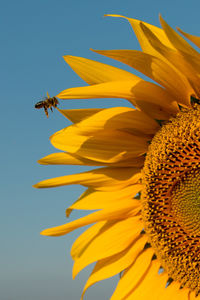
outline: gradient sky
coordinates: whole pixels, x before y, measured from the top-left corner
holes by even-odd
[[[43,111],[34,109],[34,104],[46,95],[47,90],[52,96],[69,87],[84,85],[83,81],[67,66],[62,57],[67,54],[85,57],[125,68],[120,64],[91,52],[88,48],[101,49],[139,49],[137,41],[128,22],[122,19],[110,18],[102,18],[105,13],[121,14],[130,17],[141,19],[159,26],[158,16],[159,12],[172,27],[179,26],[184,30],[193,34],[200,35],[200,23],[199,18],[200,2],[196,0],[187,1],[181,0],[157,1],[142,0],[138,1],[130,0],[103,0],[99,1],[91,0],[58,0],[10,1],[0,1],[1,45],[0,49],[1,77],[1,149],[1,208],[0,215],[1,231],[0,282],[1,300],[78,300],[87,277],[91,270],[91,266],[80,273],[74,282],[71,277],[72,261],[70,255],[71,243],[84,230],[80,229],[66,236],[57,238],[40,236],[40,231],[45,228],[66,223],[65,210],[78,196],[83,191],[83,187],[75,186],[39,190],[32,188],[33,184],[43,179],[59,176],[82,171],[84,167],[42,166],[36,163],[38,159],[54,151],[49,141],[49,135],[70,124],[56,111],[47,119]],[[126,101],[110,99],[99,100],[77,100],[63,101],[62,108],[108,107],[121,105],[128,105]],[[119,277],[97,284],[87,292],[85,299],[90,300],[100,300],[109,299]],[[72,214],[71,221],[83,214],[77,212]]]

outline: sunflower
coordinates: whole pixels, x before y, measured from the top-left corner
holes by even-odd
[[[150,78],[151,82],[146,81],[131,73],[118,68],[80,57],[64,56],[65,60],[79,76],[87,82],[89,86],[71,88],[63,91],[56,96],[61,99],[123,98],[131,103],[133,107],[118,107],[103,109],[58,110],[74,124],[57,132],[51,138],[51,142],[54,147],[63,151],[46,156],[39,161],[42,164],[102,166],[86,172],[45,180],[34,186],[38,188],[47,188],[79,183],[87,188],[77,201],[66,210],[67,218],[73,210],[94,210],[91,214],[63,225],[42,231],[42,235],[55,236],[64,235],[80,227],[93,224],[73,243],[71,254],[74,261],[73,278],[84,268],[91,263],[96,263],[83,291],[82,298],[88,288],[97,282],[121,273],[117,287],[110,300],[172,300],[191,300],[200,299],[200,188],[200,55],[181,35],[176,32],[160,17],[162,29],[138,20],[116,15],[110,16],[128,19],[140,43],[142,51],[128,50],[92,50],[102,55],[115,59],[132,67]],[[178,29],[181,34],[200,48],[200,38],[189,34]]]

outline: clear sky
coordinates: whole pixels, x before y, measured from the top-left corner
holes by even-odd
[[[1,204],[0,219],[1,227],[0,284],[0,300],[79,300],[82,289],[91,269],[90,267],[80,273],[74,282],[71,277],[72,261],[70,255],[71,244],[82,230],[78,230],[66,236],[57,238],[40,236],[40,231],[45,228],[66,223],[65,210],[78,196],[84,189],[77,186],[38,190],[31,188],[33,184],[43,179],[59,176],[82,171],[84,167],[42,166],[36,163],[38,159],[54,151],[49,141],[49,135],[70,124],[56,111],[47,119],[43,111],[34,109],[34,104],[46,95],[47,90],[52,96],[69,87],[84,85],[83,81],[67,66],[62,57],[67,54],[85,57],[122,67],[124,66],[91,52],[88,48],[101,49],[140,49],[129,24],[124,19],[108,18],[102,18],[105,13],[121,14],[130,17],[141,19],[159,26],[158,16],[159,12],[172,27],[178,26],[192,34],[200,35],[200,21],[199,17],[200,1],[172,0],[165,1],[133,0],[36,0],[0,1],[1,45],[0,49],[1,81],[1,149]],[[77,100],[63,101],[62,108],[106,107],[122,105],[127,105],[126,101],[110,99],[100,100]],[[109,298],[118,279],[118,275],[114,279],[98,284],[87,292],[85,299],[90,300],[102,300]],[[79,217],[82,213],[73,213],[71,219]]]

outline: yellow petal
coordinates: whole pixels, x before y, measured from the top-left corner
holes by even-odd
[[[91,108],[93,109],[69,109],[71,110],[65,109],[58,109],[60,113],[61,113],[68,119],[72,122],[75,123],[79,122],[105,109],[95,108]]]
[[[143,189],[141,184],[136,184],[127,187],[119,191],[108,192],[98,191],[92,190],[94,189],[89,189],[85,192],[83,194],[76,202],[69,207],[69,209],[74,209],[93,210],[100,209],[111,208],[116,205],[121,205],[122,207],[128,205],[132,205],[133,209],[134,207],[138,207],[142,204],[139,200],[135,199],[132,198]]]
[[[57,97],[63,99],[81,99],[102,98],[119,98],[132,99],[133,97],[132,93],[132,89],[135,85],[141,81],[143,81],[142,79],[138,79],[134,81],[128,80],[130,81],[111,81],[91,86],[88,86],[72,88],[65,90],[58,94]]]
[[[109,81],[130,80],[134,80],[138,78],[137,76],[124,70],[105,64],[88,59],[80,57],[70,56],[64,56],[65,61],[69,64],[74,71],[85,81],[89,84],[91,85],[105,82]]]
[[[142,132],[142,133],[149,134],[154,134],[158,131],[159,127],[158,123],[153,120],[153,119],[149,117],[144,113],[135,109],[130,108],[126,107],[117,107],[113,108],[110,108],[103,111],[97,114],[89,119],[87,119],[85,123],[89,121],[88,120],[93,122],[93,127],[101,126],[107,129],[108,128],[117,129],[129,132],[129,133],[138,134]],[[95,120],[96,122],[96,126],[95,125]]]
[[[142,236],[126,249],[123,251],[119,253],[114,255],[114,256],[103,259],[97,262],[84,288],[82,296],[83,297],[87,289],[97,282],[113,276],[123,271],[124,270],[132,264],[138,255],[142,250],[144,246],[147,241],[147,237],[146,235],[142,235]]]
[[[116,289],[114,293],[111,298],[111,300],[113,300],[126,299],[126,298],[133,289],[138,286],[148,271],[151,265],[152,261],[152,257],[154,253],[153,248],[148,248],[150,249],[145,250],[136,260],[124,273],[118,284]],[[140,296],[139,298],[134,298],[140,300]]]
[[[131,159],[144,154],[148,148],[148,141],[151,138],[147,138],[140,136],[134,136],[125,132],[114,130],[104,130],[97,132],[92,136],[83,135],[80,129],[78,133],[76,128],[69,127],[65,129],[58,132],[51,137],[51,142],[54,147],[77,155],[91,160],[95,160],[101,162],[105,162],[114,163],[123,160]]]
[[[73,260],[75,260],[79,258],[85,250],[87,247],[92,241],[103,229],[103,228],[107,228],[109,223],[111,225],[110,221],[101,221],[99,222],[98,222],[87,229],[76,239],[72,246],[71,251],[71,255]]]
[[[132,207],[131,206],[127,206],[122,208],[118,206],[112,210],[111,209],[107,209],[95,212],[87,216],[83,217],[79,219],[59,226],[43,230],[41,233],[42,235],[55,236],[59,236],[64,235],[80,227],[88,225],[94,223],[98,221],[111,220],[117,220],[125,218],[127,218],[136,214],[139,212],[140,208],[135,208],[131,211]]]
[[[38,163],[46,165],[79,165],[94,166],[111,165],[110,163],[104,163],[91,160],[81,157],[78,156],[74,154],[70,154],[65,152],[60,152],[62,153],[54,153],[42,158],[38,161]],[[142,167],[144,163],[144,155],[140,157],[132,158],[130,162],[130,160],[124,161],[120,161],[112,164],[112,166],[125,167],[125,166],[132,167]]]
[[[114,108],[102,109],[98,111],[92,110],[87,111],[87,110],[71,110],[66,110],[67,117],[74,122],[77,123],[78,119],[82,121],[77,124],[78,127],[72,127],[75,128],[80,128],[83,132],[87,131],[88,135],[100,130],[105,129],[118,129],[121,131],[125,131],[131,133],[140,135],[141,133],[150,134],[154,134],[158,131],[159,127],[158,123],[144,113],[135,109],[127,107],[112,107]]]
[[[93,166],[98,165],[98,163],[94,161],[89,160],[78,156],[77,155],[64,152],[59,152],[61,153],[54,153],[44,157],[39,160],[38,163],[46,165],[84,165]]]
[[[183,31],[179,28],[177,28],[180,33],[182,34],[188,39],[192,42],[198,47],[200,48],[200,37],[193,35],[187,33]]]
[[[191,87],[185,77],[174,68],[170,67],[170,65],[165,62],[157,57],[151,55],[140,51],[132,50],[93,50],[93,51],[111,58],[115,59],[128,65],[134,68],[149,77],[163,86],[172,93],[179,103],[187,104],[190,99],[191,91]]]
[[[97,191],[91,188],[87,189],[76,202],[66,209],[66,217],[68,218],[74,209],[88,210],[107,209],[112,209],[113,205],[115,205],[115,208],[120,207],[124,208],[127,206],[134,210],[135,214],[137,211],[141,210],[141,202],[137,199],[132,197],[136,197],[138,192],[139,193],[142,189],[142,185],[138,184],[133,184],[135,185],[131,185],[132,190],[128,187],[123,189],[116,192],[107,192]],[[130,195],[131,190],[133,193]],[[108,197],[106,198],[101,198],[103,197]]]
[[[73,271],[73,278],[84,268],[88,265],[94,262],[111,256],[122,251],[128,247],[134,240],[138,238],[143,227],[142,221],[138,218],[134,217],[132,218],[128,218],[124,220],[112,223],[108,223],[104,228],[102,228],[98,235],[96,235],[94,239],[89,243],[82,253],[79,258],[76,259],[74,264]]]
[[[113,168],[103,168],[97,169],[90,171],[72,175],[68,175],[50,179],[45,180],[38,183],[33,187],[40,188],[45,188],[54,187],[73,184],[80,184],[87,187],[92,187],[99,190],[109,191],[119,190],[123,187],[133,184],[137,183],[140,178],[141,178],[140,169],[134,168]]]
[[[125,208],[125,206],[130,206],[132,210],[133,208],[135,213],[139,210],[141,210],[141,202],[136,198],[138,193],[142,190],[142,185],[140,184],[136,184],[132,185],[117,191],[105,192],[95,190],[91,188],[88,188],[80,197],[76,202],[66,209],[66,217],[69,217],[71,213],[74,209],[81,210],[87,210],[108,209],[112,209],[113,205],[115,205],[115,207],[120,207]],[[135,209],[138,208],[138,210]]]
[[[120,15],[116,15],[110,14],[106,16],[117,17],[118,17],[126,19],[129,21],[136,35],[141,47],[144,52],[149,53],[153,55],[155,55],[155,51],[152,47],[148,40],[148,37],[146,37],[141,29],[140,24],[142,23],[150,29],[162,43],[171,48],[174,48],[166,36],[164,31],[162,29],[150,24],[146,23],[147,22],[142,22],[139,20],[134,19],[125,17]]]
[[[128,100],[132,103],[137,107],[141,108],[145,113],[159,120],[164,119],[169,119],[170,115],[178,113],[178,108],[174,98],[172,98],[172,95],[162,88],[150,82],[147,82],[141,79],[140,80],[130,81],[119,81],[103,83],[88,87],[81,87],[68,89],[61,92],[57,97],[63,99],[78,99],[101,98],[123,98]]]
[[[134,94],[134,97],[132,101],[133,104],[151,117],[155,119],[162,120],[167,119],[172,115],[177,114],[179,110],[176,102],[172,95],[162,88],[152,83],[143,81],[138,84],[132,89],[132,93]]]
[[[157,300],[161,300],[165,299],[165,289],[164,291],[167,282],[168,276],[166,273],[158,274],[158,271],[160,267],[160,263],[158,260],[154,260],[153,262],[152,260],[150,267],[143,278],[141,280],[138,284],[133,290],[129,292],[129,294],[126,298],[127,300],[131,300],[135,299],[144,300],[148,299]],[[172,297],[167,300],[175,299]]]
[[[199,56],[198,52],[186,41],[177,33],[168,25],[162,17],[161,15],[160,17],[160,21],[162,28],[163,28],[166,35],[169,40],[174,47],[175,48],[180,51],[182,52],[186,52],[186,53],[194,55],[198,55]]]

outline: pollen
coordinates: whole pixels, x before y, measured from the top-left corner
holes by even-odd
[[[143,170],[143,178],[144,190],[142,194],[143,216],[145,226],[145,230],[149,235],[151,244],[162,265],[167,271],[170,277],[180,283],[180,287],[188,287],[191,291],[195,291],[197,296],[200,292],[200,283],[199,279],[200,269],[200,106],[195,104],[192,109],[184,109],[174,117],[164,124],[154,137],[149,147]]]

